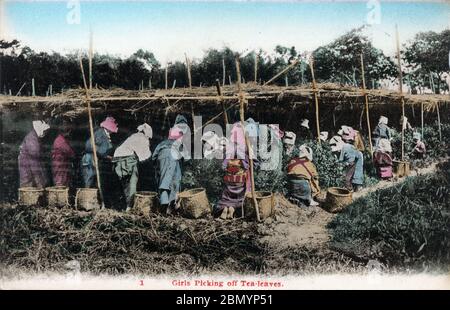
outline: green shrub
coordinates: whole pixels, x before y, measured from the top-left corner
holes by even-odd
[[[321,188],[336,187],[342,187],[344,183],[344,166],[332,152],[330,147],[328,143],[322,143],[319,145],[316,141],[312,141],[306,144],[311,147],[313,151],[313,163],[315,164],[319,174],[319,183]]]
[[[434,260],[442,264],[450,262],[450,164],[448,161],[437,174],[410,178],[401,184],[390,188],[377,191],[357,200],[342,213],[338,214],[328,226],[332,234],[332,244],[336,247],[349,247],[356,252],[363,252],[392,264],[403,263],[421,263]]]
[[[215,203],[219,199],[220,199],[223,187],[223,177],[222,160],[212,159],[213,160],[203,159],[193,159],[186,163],[183,173],[182,182],[182,189],[201,187],[205,188],[210,202]]]
[[[426,146],[427,150],[427,158],[422,161],[427,161],[443,157],[447,154],[449,146],[450,140],[450,124],[441,124],[442,142],[440,141],[439,136],[438,124],[437,122],[431,125],[424,126],[423,140]],[[396,131],[394,128],[392,131],[392,142],[391,142],[393,150],[394,158],[401,158],[401,131]],[[404,148],[405,158],[407,159],[411,158],[412,151],[414,147],[413,136],[414,131],[406,130],[405,133],[405,141]],[[422,128],[418,127],[414,129],[421,134],[421,129]]]
[[[257,170],[255,174],[255,187],[257,190],[266,191],[277,192],[281,193],[286,194],[287,174],[283,165],[283,169],[265,171],[267,170]]]

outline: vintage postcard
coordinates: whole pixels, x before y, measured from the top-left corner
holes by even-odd
[[[450,66],[450,3],[446,1],[92,1],[82,0],[38,1],[0,0],[0,190],[0,289],[35,289],[205,290],[388,289],[450,289]],[[272,304],[272,295],[250,295],[229,301],[225,295],[225,303]],[[179,303],[194,303],[188,295],[180,295]]]

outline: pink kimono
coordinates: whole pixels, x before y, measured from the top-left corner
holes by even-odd
[[[52,153],[52,169],[53,181],[55,186],[70,186],[72,181],[73,170],[72,164],[75,157],[75,153],[64,136],[60,133],[55,140],[53,144]]]

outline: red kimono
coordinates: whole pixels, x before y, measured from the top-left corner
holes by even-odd
[[[62,134],[58,135],[53,144],[52,153],[52,169],[53,181],[55,186],[70,186],[72,181],[72,175],[73,170],[72,165],[75,157],[75,153],[64,136]]]

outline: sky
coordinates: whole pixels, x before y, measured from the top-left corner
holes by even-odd
[[[301,51],[311,51],[320,46],[326,44],[351,29],[366,24],[370,24],[367,33],[375,46],[392,55],[395,49],[395,24],[398,24],[401,44],[411,39],[418,31],[440,31],[450,28],[450,1],[424,2],[392,2],[372,0],[347,2],[335,1],[292,1],[288,2],[268,1],[178,1],[79,1],[75,0],[61,1],[30,1],[0,0],[3,4],[0,8],[0,35],[9,38],[16,38],[26,45],[37,51],[54,51],[62,53],[88,48],[90,28],[93,33],[94,48],[96,52],[113,54],[126,57],[140,48],[152,51],[160,62],[164,62],[184,59],[184,52],[192,58],[201,57],[208,48],[220,48],[227,46],[242,53],[259,48],[271,52],[276,45],[294,46]]]

